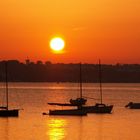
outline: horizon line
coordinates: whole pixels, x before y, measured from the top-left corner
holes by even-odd
[[[99,62],[95,63],[93,63],[89,62],[91,63],[85,62],[80,62],[82,61],[76,62],[70,62],[66,63],[62,62],[53,62],[49,60],[43,61],[44,60],[39,60],[33,61],[29,59],[25,59],[24,61],[21,61],[17,59],[0,59],[0,62],[9,61],[13,62],[11,61],[15,62],[14,61],[25,64],[48,64],[46,63],[51,64],[80,64],[78,63],[87,64],[93,64],[97,65],[98,63]],[[123,63],[118,62],[114,63],[102,63],[102,65],[140,65],[140,63]]]

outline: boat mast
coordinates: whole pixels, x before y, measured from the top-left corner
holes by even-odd
[[[82,73],[81,62],[80,63],[80,98],[82,98]]]
[[[100,89],[100,96],[101,98],[100,99],[102,105],[102,78],[101,65],[100,58],[99,61],[99,77]]]
[[[8,77],[7,66],[7,62],[5,62],[5,76],[6,88],[6,108],[8,111]]]

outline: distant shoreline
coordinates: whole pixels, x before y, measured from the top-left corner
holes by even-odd
[[[40,82],[34,81],[36,82],[32,81],[9,81],[9,83],[54,83],[58,84],[65,83],[79,83],[77,82],[67,82],[69,81],[63,82],[59,82],[53,81],[55,82],[51,82],[45,81],[47,82],[43,81],[38,81]],[[140,82],[103,82],[105,83],[101,83],[104,84],[140,84]],[[100,84],[97,82],[83,82],[83,84],[87,84],[85,83],[89,84],[87,83],[91,84],[90,83],[96,84]],[[0,83],[4,83],[6,81],[0,81]]]
[[[74,64],[73,63],[67,64],[60,63],[54,64],[48,61],[45,63],[40,62],[42,61],[37,61],[37,63],[30,62],[30,60],[26,60],[26,63],[22,63],[17,60],[9,60],[8,63],[8,81],[11,82],[58,82],[56,83],[63,82],[69,82],[74,83],[72,82],[78,83],[79,81],[79,65],[78,63]],[[102,64],[102,83],[140,83],[140,64],[118,64],[114,65]],[[99,68],[98,64],[82,64],[82,81],[86,83],[98,83],[99,81]],[[0,82],[4,82],[5,80],[5,63],[4,61],[0,61]]]

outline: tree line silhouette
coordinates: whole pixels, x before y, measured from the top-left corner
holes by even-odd
[[[29,61],[31,60],[26,60],[25,63],[22,63],[17,60],[9,60],[7,61],[8,65],[8,81],[11,82],[79,82],[79,64],[77,63],[68,63],[70,64],[59,63],[53,64],[49,61],[48,61],[44,63],[41,61],[37,61],[36,63]],[[119,63],[114,65],[104,64],[101,65],[102,73],[102,82],[111,83],[140,83],[140,64],[119,64]],[[82,63],[82,81],[85,82],[95,82],[95,83],[99,82],[99,65],[97,64],[88,64],[84,63],[83,65]],[[5,80],[5,61],[3,60],[1,61],[0,62],[0,82],[4,82]]]

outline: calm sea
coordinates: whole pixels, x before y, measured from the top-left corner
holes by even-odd
[[[79,96],[79,83],[9,83],[9,98],[10,102],[9,104],[10,108],[19,108],[21,109],[19,117],[15,118],[0,118],[0,140],[140,140],[140,110],[132,110],[124,108],[124,107],[129,101],[140,102],[140,84],[103,84],[103,102],[109,104],[113,104],[114,106],[112,114],[103,114],[105,115],[97,114],[89,114],[83,117],[63,116],[49,116],[47,115],[43,116],[41,112],[48,112],[49,109],[61,109],[62,107],[51,106],[47,105],[47,102],[68,102],[70,98],[75,98]],[[99,85],[92,83],[83,83],[83,95],[89,97],[99,99]],[[5,105],[5,98],[4,94],[5,92],[4,83],[0,83],[0,104]],[[87,104],[91,105],[99,101],[90,99],[89,99]]]

